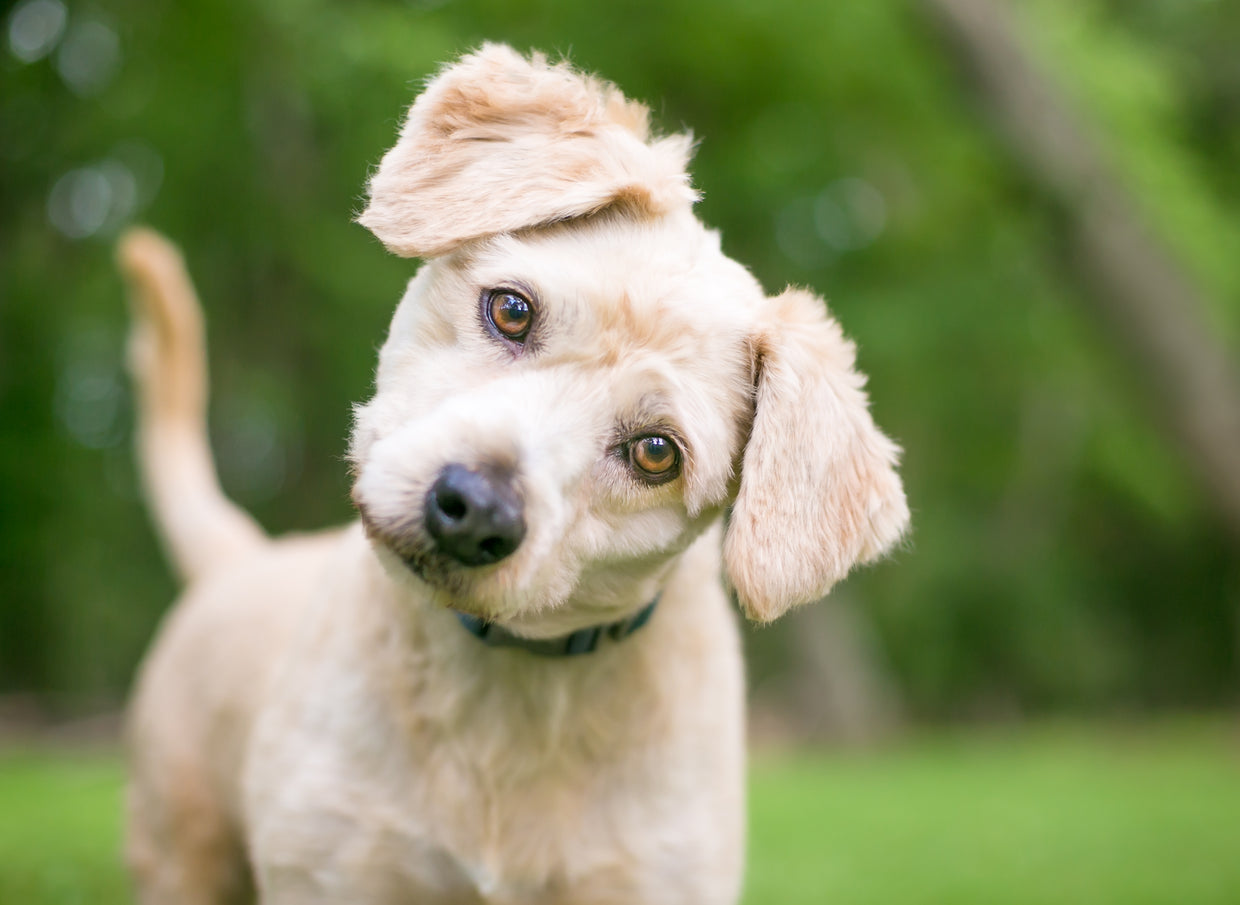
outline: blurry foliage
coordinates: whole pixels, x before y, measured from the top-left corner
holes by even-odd
[[[141,508],[128,445],[132,416],[123,370],[125,315],[110,245],[124,222],[149,221],[182,244],[209,315],[214,437],[225,488],[276,533],[349,518],[343,453],[352,402],[367,397],[374,354],[413,263],[393,258],[353,223],[368,169],[389,145],[418,84],[442,62],[488,38],[565,55],[650,103],[664,130],[691,128],[701,143],[695,167],[702,217],[773,292],[790,282],[815,286],[859,344],[879,423],[906,446],[904,473],[916,527],[906,550],[849,583],[873,617],[884,656],[915,714],[1004,714],[1051,708],[1220,703],[1234,696],[1240,565],[1180,457],[1151,418],[1131,371],[1063,275],[1057,218],[993,138],[913,0],[829,3],[674,0],[583,5],[566,0],[330,3],[325,0],[24,0],[5,14],[0,81],[0,690],[30,690],[75,709],[116,700],[174,588]],[[1021,6],[1021,21],[1046,69],[1070,95],[1157,230],[1222,306],[1209,315],[1234,344],[1240,333],[1240,6],[1221,2],[1039,0]],[[778,669],[786,650],[778,626],[751,638],[757,681]]]

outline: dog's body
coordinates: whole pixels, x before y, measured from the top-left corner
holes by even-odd
[[[793,291],[771,300],[692,215],[685,137],[650,141],[642,109],[597,82],[490,45],[442,73],[413,107],[399,142],[376,173],[363,222],[395,252],[427,259],[402,300],[380,357],[375,398],[359,410],[351,450],[360,525],[272,543],[219,493],[206,444],[199,313],[173,250],[151,234],[134,235],[121,252],[141,304],[135,348],[148,491],[172,556],[190,584],[141,674],[131,717],[130,855],[144,902],[219,903],[259,896],[266,903],[731,903],[739,896],[743,843],[743,681],[736,625],[719,574],[725,571],[749,617],[764,621],[822,594],[856,562],[874,558],[896,541],[908,519],[891,443],[870,422],[850,346],[813,296]],[[462,621],[537,641],[608,634],[593,652],[559,659],[485,645]]]

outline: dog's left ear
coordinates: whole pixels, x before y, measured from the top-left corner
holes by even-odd
[[[742,463],[739,490],[724,540],[725,571],[748,618],[767,623],[794,606],[819,599],[857,563],[870,561],[890,550],[908,525],[909,512],[896,467],[900,449],[876,428],[869,413],[863,378],[854,368],[855,350],[819,299],[803,291],[791,290],[769,301],[770,311],[754,342],[757,377],[754,420]]]
[[[489,43],[440,73],[411,107],[396,145],[387,153],[369,183],[369,204],[358,220],[397,255],[427,258],[443,254],[468,240],[588,215],[616,205],[646,216],[689,206],[697,199],[685,172],[693,141],[686,134],[651,140],[646,107],[628,100],[611,84],[574,72],[567,64],[551,65],[538,53],[527,60],[506,46]]]

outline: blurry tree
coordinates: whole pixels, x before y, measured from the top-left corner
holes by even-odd
[[[213,373],[213,432],[225,487],[275,533],[350,517],[343,452],[351,402],[367,396],[374,352],[413,263],[392,258],[351,221],[369,168],[389,144],[418,83],[441,62],[487,38],[564,54],[649,101],[665,129],[692,128],[701,141],[695,172],[703,217],[774,292],[790,281],[818,288],[859,346],[879,423],[902,441],[915,529],[906,551],[847,583],[844,622],[811,616],[751,635],[754,683],[772,689],[788,664],[832,660],[809,635],[852,620],[911,714],[922,716],[1013,714],[1047,709],[1216,704],[1234,699],[1240,567],[1215,506],[1109,335],[1113,328],[1083,313],[1081,286],[1064,257],[1064,218],[978,112],[919,0],[807,4],[789,0],[622,0],[602,6],[566,0],[330,3],[325,0],[21,0],[4,12],[0,71],[0,687],[75,708],[115,703],[173,587],[140,507],[128,448],[131,412],[122,368],[125,316],[109,247],[123,224],[142,218],[182,243],[207,308]],[[1019,31],[1099,140],[1100,153],[1207,300],[1203,317],[1220,348],[1236,349],[1240,330],[1240,76],[1238,4],[1160,0],[1029,0],[1019,6]]]
[[[1192,281],[1143,222],[1145,211],[1123,188],[1050,80],[1034,65],[1015,33],[1010,16],[993,0],[924,0],[944,27],[954,49],[967,61],[1001,131],[1033,179],[1062,216],[1069,245],[1065,253],[1103,315],[1112,334],[1131,357],[1139,380],[1161,408],[1162,418],[1199,474],[1204,488],[1240,546],[1240,385],[1226,345],[1208,329],[1204,316],[1209,307]]]

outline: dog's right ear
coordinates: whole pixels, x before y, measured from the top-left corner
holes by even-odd
[[[387,153],[369,183],[369,204],[358,219],[392,251],[400,256],[430,258],[447,252],[468,240],[592,214],[619,205],[642,215],[657,215],[696,201],[686,170],[693,140],[685,134],[650,140],[647,109],[627,99],[612,85],[574,72],[567,64],[551,65],[538,53],[528,60],[504,45],[488,44],[440,73],[411,107],[397,144]]]

